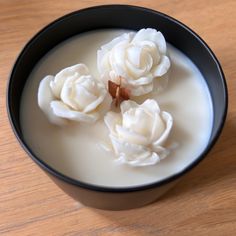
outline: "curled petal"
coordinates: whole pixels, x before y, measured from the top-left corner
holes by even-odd
[[[103,102],[105,97],[107,93],[105,89],[103,89],[99,97],[94,101],[88,105],[87,105],[83,111],[85,113],[86,113],[90,112],[94,110]]]
[[[138,47],[133,46],[129,47],[128,46],[127,53],[127,59],[132,65],[136,67],[136,68],[140,66],[141,56],[142,51],[142,47]]]
[[[170,61],[168,57],[166,56],[162,56],[161,59],[160,64],[159,64],[154,68],[153,68],[152,72],[155,77],[159,77],[162,76],[169,70],[170,66]]]
[[[102,46],[101,45],[101,50],[108,51],[109,51],[115,46],[119,43],[122,42],[130,42],[134,34],[135,33],[130,32],[132,33],[125,33],[120,36],[117,37],[112,40],[108,43]]]
[[[100,50],[97,51],[97,65],[98,69],[101,74],[105,72],[103,70],[110,67],[109,60],[109,51],[116,45],[121,42],[130,42],[131,38],[133,34],[134,33],[126,33],[114,39],[108,43],[102,46]]]
[[[121,124],[122,122],[120,114],[113,112],[109,112],[105,115],[104,120],[104,121],[109,130],[112,134],[115,134],[115,128],[117,124]]]
[[[152,144],[153,148],[154,147],[162,146],[165,142],[169,135],[173,125],[173,119],[171,115],[172,114],[170,114],[166,112],[161,112],[161,116],[165,122],[166,124],[166,128],[162,135],[155,141]]]
[[[87,75],[89,72],[87,67],[83,64],[77,64],[70,67],[68,67],[62,70],[58,73],[56,75],[54,79],[54,80],[51,81],[50,86],[55,97],[58,98],[60,97],[60,94],[63,86],[65,82],[68,78],[73,76],[77,73],[78,77],[80,75]]]
[[[141,103],[141,107],[145,108],[145,109],[154,114],[156,113],[158,114],[160,113],[160,109],[158,104],[155,100],[151,99],[147,99],[147,101],[146,99],[142,105]]]
[[[115,72],[118,75],[124,77],[124,78],[129,77],[129,74],[127,73],[125,64],[126,58],[126,49],[127,45],[125,42],[121,42],[113,48],[110,54],[109,58],[109,62],[111,66],[111,67]]]
[[[139,46],[143,47],[144,50],[152,56],[153,61],[153,65],[155,65],[159,63],[161,55],[159,52],[159,50],[155,43],[150,41],[139,41],[141,42],[136,42],[135,45],[139,45]]]
[[[153,118],[154,122],[153,120],[153,125],[151,130],[151,134],[150,138],[151,142],[155,141],[160,138],[160,137],[163,133],[166,128],[166,125],[161,118],[159,114],[154,114]]]
[[[73,98],[72,93],[73,95],[73,84],[74,78],[72,77],[68,78],[67,79],[64,83],[61,90],[60,98],[65,104],[69,106],[73,109],[75,110],[80,108],[76,102]]]
[[[128,83],[131,85],[136,86],[147,85],[153,82],[152,81],[153,79],[151,77],[147,76],[145,77],[140,77],[139,79],[135,80],[128,80]]]
[[[158,154],[158,155],[160,159],[161,160],[165,158],[169,155],[170,151],[170,150],[161,146],[155,146],[157,147],[153,147],[153,151]]]
[[[51,104],[50,104],[54,114],[59,117],[75,121],[80,121],[88,123],[92,123],[96,121],[99,117],[98,113],[94,112],[95,113],[89,113],[89,114],[77,111],[71,110],[67,105],[60,101],[52,101]]]
[[[134,66],[128,61],[126,61],[125,69],[126,69],[128,73],[127,74],[125,78],[127,77],[130,78],[131,82],[132,80],[136,81],[136,79],[146,74],[144,73],[148,71],[148,69],[144,68],[138,68]]]
[[[127,88],[130,88],[131,92],[131,95],[134,96],[138,96],[150,93],[153,89],[153,81],[152,83],[145,85],[141,86],[137,86],[129,87]]]
[[[118,156],[118,162],[128,164],[132,166],[142,166],[153,165],[160,161],[160,159],[157,153],[152,152],[148,149],[141,145],[125,142],[122,140],[118,139],[114,136],[110,135],[111,140],[115,151]]]
[[[59,117],[58,117],[54,114],[52,108],[51,110],[50,104],[55,98],[51,90],[49,85],[50,83],[54,78],[54,76],[46,76],[40,83],[38,91],[38,104],[41,109],[47,117],[51,123],[58,125],[62,125],[66,123],[67,122]]]
[[[148,139],[148,138],[133,131],[128,130],[128,129],[123,127],[119,125],[116,125],[116,128],[117,136],[123,140],[127,142],[136,144],[141,145],[148,145],[149,140]]]
[[[146,29],[142,29],[139,31],[137,33],[134,37],[132,41],[132,43],[135,43],[141,41],[151,41],[155,43],[158,47],[159,51],[161,54],[165,54],[166,52],[166,42],[164,37],[161,32],[155,30],[155,29],[148,28]]]
[[[148,74],[152,67],[152,65],[153,65],[151,56],[147,56],[146,63],[146,65],[142,67],[143,66],[137,67],[136,67],[133,65],[128,61],[126,61],[125,66],[125,67],[128,72],[128,75],[130,75],[126,77],[131,78],[133,79],[130,81],[134,81],[136,82],[140,77],[144,77]],[[153,78],[152,79],[153,81]]]
[[[100,74],[104,75],[105,73],[109,73],[110,69],[111,71],[111,66],[109,60],[109,56],[110,56],[109,52],[107,52],[103,50],[98,50],[97,53],[97,67]]]
[[[121,107],[121,113],[123,114],[131,108],[138,108],[139,106],[137,103],[131,100],[126,100],[128,101],[123,101],[121,104],[120,109]]]
[[[148,156],[141,158],[138,160],[131,161],[125,162],[128,164],[132,166],[139,167],[141,167],[153,165],[157,164],[161,159],[159,155],[157,154],[159,153],[151,152],[150,153]]]
[[[124,141],[112,135],[110,135],[111,140],[116,154],[118,155],[123,154],[121,155],[126,155],[127,159],[131,159],[130,160],[138,158],[139,159],[143,157],[144,155],[145,157],[149,156],[150,152],[150,151],[143,146],[141,145],[130,143]]]

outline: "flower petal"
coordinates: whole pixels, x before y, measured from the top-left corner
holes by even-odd
[[[121,124],[122,123],[121,119],[121,115],[118,113],[112,112],[108,112],[104,117],[104,121],[110,132],[114,135],[116,133],[115,128],[117,124]]]
[[[144,108],[149,111],[149,112],[155,114],[153,113],[158,113],[159,115],[160,111],[160,108],[156,100],[152,99],[148,99],[144,101],[140,106]]]
[[[76,102],[73,97],[73,92],[74,88],[73,87],[73,83],[75,78],[73,77],[69,77],[71,78],[67,78],[67,79],[64,83],[61,90],[60,98],[63,102],[64,103],[71,108],[75,110],[80,109],[82,109]]]
[[[77,64],[70,67],[68,67],[62,70],[58,73],[56,75],[53,81],[51,81],[50,86],[55,97],[58,98],[60,97],[60,94],[63,86],[66,80],[70,77],[78,73],[78,75],[87,75],[89,72],[87,67],[83,64]]]
[[[161,160],[165,158],[170,154],[170,150],[168,150],[168,149],[161,146],[155,146],[157,147],[153,147],[153,151],[158,154],[158,155],[160,159]]]
[[[127,129],[126,128],[119,125],[116,125],[116,129],[117,135],[118,137],[126,142],[127,142],[140,145],[148,145],[149,141],[146,137]]]
[[[146,85],[150,83],[152,83],[153,79],[154,78],[150,77],[146,76],[147,77],[140,77],[140,78],[136,80],[132,80],[128,79],[125,81],[128,81],[129,84],[133,86],[137,87],[141,85]]]
[[[63,102],[59,101],[52,101],[50,105],[55,115],[59,117],[75,121],[80,121],[88,123],[92,123],[96,121],[99,117],[98,113],[93,113],[87,114],[80,112],[72,110],[66,105]]]
[[[161,32],[151,28],[146,28],[148,29],[142,29],[137,32],[132,41],[132,43],[135,43],[141,41],[150,41],[154,42],[157,46],[161,54],[165,54],[166,52],[166,42],[164,37]]]
[[[128,101],[123,101],[120,106],[121,112],[123,114],[131,108],[138,108],[139,106],[137,103],[131,100],[126,100]]]
[[[128,71],[128,74],[134,79],[132,80],[137,80],[138,78],[143,76],[147,74],[151,69],[153,65],[153,60],[152,56],[148,50],[143,46],[144,47],[138,46],[132,46],[128,45],[128,46],[125,52],[126,52],[124,60],[125,60],[125,66]]]
[[[114,46],[123,41],[128,42],[130,41],[133,34],[134,33],[125,33],[120,36],[113,39],[113,40],[106,44],[102,46],[101,45],[101,49],[97,51],[97,65],[98,71],[102,74],[107,71],[110,67],[109,60],[110,51]]]
[[[153,65],[155,65],[159,63],[161,55],[158,48],[154,42],[150,41],[142,41],[138,42],[135,42],[135,45],[137,45],[143,48],[143,50],[144,50],[152,56],[153,61]]]
[[[139,106],[139,107],[135,109],[133,108],[130,109],[124,113],[123,114],[123,119],[122,126],[127,129],[131,131],[129,132],[133,132],[143,136],[150,137],[153,124],[153,118],[154,114],[151,113]]]
[[[132,165],[130,166],[140,167],[154,165],[159,162],[160,162],[161,158],[160,157],[157,153],[153,152],[150,152],[150,154],[148,156],[141,159],[127,162],[127,164]]]
[[[132,144],[118,139],[114,136],[110,135],[113,147],[117,156],[119,157],[117,161],[121,163],[125,163],[132,166],[142,166],[153,165],[160,161],[159,155],[153,152],[152,152],[143,146],[141,145]]]
[[[128,46],[127,42],[121,42],[115,46],[112,50],[109,57],[109,63],[110,63],[112,68],[115,72],[118,75],[124,77],[124,78],[129,77],[129,74],[127,73],[125,64],[126,58],[126,47]]]
[[[105,89],[101,92],[101,93],[99,97],[94,101],[85,107],[83,111],[85,113],[91,112],[91,111],[96,109],[104,100],[105,97],[107,93]]]
[[[103,50],[98,50],[97,53],[97,67],[99,72],[102,76],[106,73],[109,73],[110,69],[111,71],[111,66],[109,60],[110,53]]]
[[[136,86],[128,87],[131,91],[131,95],[134,96],[139,96],[150,93],[153,89],[153,82],[145,85],[140,86]]]
[[[170,113],[164,112],[165,111],[161,112],[161,116],[164,121],[166,124],[166,128],[165,130],[160,137],[160,138],[153,142],[152,145],[154,147],[162,146],[165,142],[169,135],[173,125],[173,119]]]
[[[79,84],[75,84],[77,85],[74,85],[74,95],[72,98],[73,102],[76,102],[77,106],[77,109],[84,112],[88,112],[91,111],[92,107],[91,104],[92,104],[98,100],[98,97],[93,94],[93,93],[88,91],[88,89]],[[95,106],[93,107],[95,108]]]
[[[58,125],[64,125],[66,122],[62,119],[54,115],[52,108],[51,110],[50,104],[55,98],[51,90],[49,85],[50,83],[54,78],[54,76],[47,76],[42,80],[41,80],[38,91],[38,104],[41,109],[47,117],[51,123]]]
[[[153,119],[154,119],[151,133],[150,140],[153,141],[154,141],[160,138],[164,131],[165,131],[166,127],[165,122],[163,121],[158,113],[154,113]]]
[[[101,45],[101,50],[109,51],[115,46],[119,43],[124,41],[126,42],[130,42],[134,34],[135,33],[131,32],[129,33],[125,33],[120,36],[117,37],[112,40],[108,43],[102,46]]]
[[[144,156],[149,156],[150,152],[148,149],[141,145],[130,143],[124,141],[111,134],[110,135],[110,136],[115,153],[119,156],[121,155],[125,155],[129,160],[133,160],[138,158],[142,158]]]
[[[136,68],[140,66],[141,55],[142,51],[142,47],[139,47],[131,46],[127,48],[127,59],[130,63],[131,64],[135,67],[136,67]]]
[[[162,56],[161,59],[160,64],[159,64],[154,68],[153,68],[152,72],[155,78],[156,77],[163,76],[168,71],[170,67],[170,61],[168,57],[166,56]]]
[[[52,76],[48,75],[40,81],[38,92],[38,105],[41,107],[39,108],[45,109],[43,108],[51,102],[51,101],[55,99],[49,86],[50,82],[54,79],[54,76]]]

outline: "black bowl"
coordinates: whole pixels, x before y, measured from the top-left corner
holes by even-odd
[[[97,208],[116,210],[139,207],[154,201],[171,187],[178,180],[200,162],[212,148],[219,136],[223,127],[225,121],[227,110],[227,91],[225,79],[220,64],[211,50],[199,36],[186,26],[178,21],[162,13],[139,7],[124,5],[106,5],[104,6],[98,6],[77,11],[58,19],[44,28],[29,41],[23,49],[15,63],[10,76],[7,95],[7,105],[9,118],[13,129],[16,136],[21,145],[33,160],[48,174],[51,179],[68,194],[82,203]],[[101,187],[88,184],[82,182],[71,178],[60,173],[36,156],[25,141],[22,134],[19,117],[21,95],[29,75],[36,64],[47,52],[58,44],[72,36],[91,30],[106,28],[124,28],[133,30],[137,30],[150,27],[159,30],[164,34],[167,41],[187,55],[197,66],[205,78],[210,91],[213,107],[214,116],[211,136],[207,146],[200,156],[182,171],[164,180],[142,186],[121,188]]]

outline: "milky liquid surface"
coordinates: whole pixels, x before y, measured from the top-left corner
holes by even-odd
[[[126,165],[121,165],[115,162],[116,158],[112,152],[108,152],[101,148],[102,144],[109,142],[108,135],[108,130],[102,119],[94,124],[88,124],[76,123],[61,127],[50,124],[44,114],[37,105],[37,92],[40,81],[47,75],[54,75],[64,68],[78,63],[82,63],[86,64],[94,76],[98,77],[96,62],[96,54],[101,45],[105,44],[115,37],[127,31],[123,30],[101,30],[87,33],[76,36],[62,43],[53,49],[45,56],[41,59],[32,72],[27,82],[22,96],[20,116],[21,120],[21,125],[24,137],[27,143],[36,155],[50,166],[63,174],[75,179],[92,184],[104,186],[122,187],[140,185],[162,180],[181,171],[194,161],[207,145],[210,136],[212,124],[212,106],[208,89],[203,77],[195,65],[182,53],[171,45],[168,45],[168,50],[172,65],[170,73],[168,86],[164,91],[139,98],[136,101],[140,103],[150,96],[158,101],[161,109],[172,114],[174,121],[174,125],[168,141],[170,145],[177,143],[177,147],[163,160],[159,163],[153,166],[143,167],[133,167]]]

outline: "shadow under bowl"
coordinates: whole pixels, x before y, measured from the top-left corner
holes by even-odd
[[[225,79],[220,64],[211,50],[199,36],[186,26],[180,22],[162,13],[149,9],[134,6],[124,5],[105,5],[80,10],[62,17],[45,27],[28,42],[18,57],[12,70],[9,81],[7,95],[7,106],[9,118],[14,132],[20,144],[29,155],[49,176],[57,185],[73,198],[78,200],[85,205],[97,208],[116,210],[126,209],[139,207],[154,201],[174,185],[180,178],[194,167],[203,159],[213,146],[221,133],[226,117],[228,100],[227,99],[227,89]],[[21,96],[26,82],[32,70],[39,60],[49,51],[54,47],[63,41],[71,37],[87,31],[106,28],[120,28],[134,30],[138,30],[142,28],[154,28],[162,32],[168,42],[186,54],[196,65],[204,76],[210,92],[213,106],[213,113],[214,115],[212,132],[208,143],[204,151],[188,166],[180,172],[160,181],[142,186],[120,188],[102,187],[84,183],[78,180],[73,179],[60,173],[51,166],[44,162],[40,157],[35,155],[24,139],[21,128],[19,116]]]

